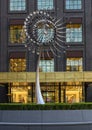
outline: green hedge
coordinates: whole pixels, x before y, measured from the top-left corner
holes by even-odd
[[[75,103],[71,104],[61,103],[45,104],[44,105],[36,104],[23,104],[9,103],[0,103],[0,110],[79,110],[88,109],[92,109],[92,103]]]

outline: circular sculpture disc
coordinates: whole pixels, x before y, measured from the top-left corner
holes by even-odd
[[[55,25],[53,22],[53,18],[48,14],[46,12],[38,11],[36,12],[31,13],[33,14],[29,14],[25,21],[24,26],[25,26],[26,34],[27,38],[31,40],[31,42],[32,42],[38,46],[48,45],[52,44],[55,38],[55,34],[56,30]]]

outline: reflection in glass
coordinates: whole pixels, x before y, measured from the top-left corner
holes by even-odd
[[[50,59],[42,60],[41,58],[39,66],[40,67],[40,71],[45,72],[54,72],[54,59]]]
[[[67,24],[66,27],[66,42],[82,42],[82,24]]]
[[[25,11],[26,7],[26,0],[10,0],[10,11]]]
[[[66,71],[83,71],[83,59],[81,58],[67,58],[67,66],[66,64],[67,68],[66,66]]]
[[[65,92],[66,98],[66,102],[69,103],[73,103],[82,102],[83,100],[83,96],[82,92],[83,90],[83,86],[81,82],[71,82],[67,83],[65,88],[66,94]]]
[[[64,0],[66,1],[65,5],[66,3],[65,8],[68,9],[82,9],[82,1],[80,0]]]
[[[13,60],[11,57],[10,62],[10,66],[9,70],[12,72],[21,72],[26,71],[26,59],[22,59],[18,58],[17,60],[17,58],[13,58]]]
[[[58,83],[52,83],[48,82],[50,83],[41,83],[41,89],[44,100],[47,103],[54,103],[52,102],[57,103],[62,102],[62,103],[66,102],[67,103],[73,103],[82,102],[84,101],[84,97],[83,92],[84,87],[82,83],[83,82],[74,82],[60,83],[56,82]],[[13,84],[12,82],[10,86],[11,88],[11,100],[12,102],[23,103],[34,103],[36,102],[35,93],[35,84],[33,83],[29,83],[23,82],[19,83],[17,82],[13,82]]]
[[[20,44],[24,43],[25,37],[22,33],[23,33],[23,25],[10,25],[10,30],[9,28],[10,34],[10,43],[14,44],[18,43],[16,44]]]
[[[38,2],[37,1],[38,5],[38,10],[49,9],[47,10],[52,10],[54,5],[53,4],[53,0],[37,0]]]

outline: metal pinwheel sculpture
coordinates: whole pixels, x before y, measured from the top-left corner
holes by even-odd
[[[62,19],[57,20],[51,16],[48,12],[44,11],[34,11],[34,12],[29,14],[25,20],[24,23],[24,29],[26,37],[25,46],[26,47],[31,51],[33,52],[31,53],[36,53],[38,56],[37,68],[36,73],[36,96],[37,104],[43,104],[45,103],[42,96],[40,87],[39,74],[39,65],[41,54],[43,51],[43,50],[47,51],[48,57],[50,52],[54,53],[52,54],[59,57],[61,56],[57,54],[56,51],[59,53],[64,49],[65,37],[65,28],[64,23]]]

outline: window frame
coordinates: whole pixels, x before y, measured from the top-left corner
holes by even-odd
[[[28,6],[27,8],[28,4],[28,1],[25,0],[25,10],[12,10],[11,12],[10,7],[10,0],[8,0],[8,13],[12,13],[16,14],[19,13],[17,14],[22,13],[27,13],[27,10]]]
[[[26,53],[25,51],[20,51],[22,52],[18,51],[9,51],[8,54],[8,70],[9,72],[13,72],[15,71],[10,71],[10,59],[25,59],[25,63],[26,67],[25,65],[25,71],[18,71],[21,72],[26,72],[27,70],[27,66]],[[16,72],[18,72],[17,70]]]
[[[24,24],[24,19],[9,19],[8,24],[9,22],[8,29],[8,45],[11,46],[17,46],[15,45],[20,46],[24,46],[24,45],[23,41],[22,43],[12,43],[10,40],[10,26],[12,25],[16,26],[14,25],[19,25],[23,26],[24,25],[23,22]]]
[[[66,0],[63,0],[64,6],[64,12],[83,12],[84,10],[84,2],[85,1],[81,0],[82,6],[82,8],[80,9],[66,9]]]
[[[83,57],[71,57],[72,58],[67,57],[66,61],[67,59],[66,64],[66,70],[67,72],[74,71],[79,71],[77,72],[83,71],[83,61]],[[80,65],[79,61],[81,58],[82,64],[82,65]],[[68,66],[70,68],[71,69],[67,70]],[[70,60],[69,63],[68,65],[68,60]],[[78,58],[80,59],[78,60],[77,61]],[[80,69],[81,66],[81,70]],[[74,59],[76,60],[73,60]],[[76,62],[77,62],[77,63],[76,64]],[[76,70],[76,68],[77,68],[77,69]]]
[[[54,57],[50,58],[43,58],[45,59],[41,58],[39,65],[39,68],[43,70],[40,72],[54,72],[55,71],[54,68],[55,66]],[[52,62],[53,60],[53,66],[50,64],[52,63],[48,64],[48,63],[49,62]],[[43,64],[41,61],[42,61],[46,64]],[[51,71],[46,71],[48,70],[50,70]],[[53,67],[53,71],[52,68],[52,67]],[[46,61],[47,61],[48,61],[47,63]],[[44,68],[45,66],[45,70]],[[44,69],[45,71],[43,71]],[[49,68],[50,69],[48,69],[48,68]]]
[[[69,24],[81,24],[82,26],[82,41],[71,42],[73,41],[67,42],[66,40],[66,44],[67,44],[71,45],[69,44],[76,45],[80,45],[84,44],[84,34],[83,36],[84,32],[84,28],[83,19],[82,17],[72,17],[70,18],[66,18],[66,25]]]
[[[64,66],[66,66],[65,70],[68,72],[71,72],[71,70],[67,70],[67,59],[70,58],[82,58],[82,70],[80,71],[84,71],[84,59],[85,61],[84,55],[84,51],[82,50],[71,50],[73,51],[68,50],[66,54],[66,65]],[[77,71],[80,72],[79,70]],[[79,68],[79,66],[77,67]],[[70,65],[70,67],[71,67],[71,66]]]
[[[35,1],[37,1],[36,5],[36,9],[39,10],[45,10],[53,12],[55,9],[55,0],[53,0],[53,8],[51,9],[38,9],[38,0]]]

